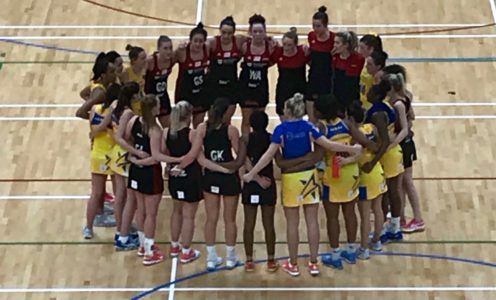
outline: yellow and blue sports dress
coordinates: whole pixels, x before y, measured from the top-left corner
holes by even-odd
[[[282,146],[282,154],[284,159],[291,159],[301,157],[312,151],[312,137],[315,141],[323,135],[314,125],[307,121],[303,120],[292,120],[283,122],[276,127],[273,133],[271,142]],[[314,166],[309,169],[292,173],[283,173],[281,176],[281,193],[282,203],[284,207],[297,207],[310,204],[315,204],[320,202],[320,187],[318,177],[318,172]]]
[[[115,143],[112,149],[111,154],[111,161],[110,168],[114,173],[124,177],[128,177],[129,173],[129,168],[130,164],[127,159],[128,153],[122,146],[117,143]],[[112,113],[112,133],[115,134],[118,129],[119,123],[116,116]]]
[[[145,79],[144,74],[137,74],[133,71],[132,67],[128,67],[125,71],[127,73],[128,77],[128,81],[133,81],[138,83],[140,87],[140,92],[144,94],[145,83]],[[132,111],[137,115],[141,116],[141,102],[137,99],[133,99],[131,106]]]
[[[349,153],[338,153],[326,151],[324,156],[325,168],[323,178],[323,199],[335,203],[345,203],[350,202],[356,199],[358,194],[359,179],[360,181],[358,163],[351,163],[339,167],[339,177],[333,177],[333,162],[337,156],[345,156]],[[342,119],[338,118],[330,121],[324,121],[325,129],[325,136],[331,141],[347,145],[351,144],[351,137],[349,129]]]
[[[106,129],[96,134],[92,141],[91,148],[91,173],[95,174],[109,175],[114,174],[110,168],[111,156],[112,149],[115,143],[112,134],[112,128],[106,128]],[[91,127],[99,125],[103,120],[108,113],[110,113],[109,109],[104,109],[102,104],[96,104],[95,107],[95,112],[93,116],[90,121],[90,125]]]
[[[374,84],[374,77],[370,74],[367,71],[365,67],[362,70],[360,77],[360,100],[362,104],[362,106],[366,111],[369,110],[372,105],[368,100],[367,95],[369,91]]]
[[[359,197],[360,200],[372,200],[383,194],[387,191],[386,178],[381,164],[377,163],[369,173],[366,173],[362,171],[360,172]],[[376,137],[374,131],[374,126],[369,123],[362,125],[359,129],[367,138],[367,139],[375,141]],[[368,162],[374,159],[374,153],[366,148],[364,153],[361,157],[359,161],[359,166],[361,167]]]
[[[404,172],[403,157],[403,153],[400,145],[396,145],[396,146],[389,150],[384,154],[380,160],[380,162],[383,168],[385,176],[387,179],[396,177],[397,176]],[[388,119],[388,123],[387,127],[390,137],[395,135],[395,128],[396,114],[394,108],[385,100],[373,104],[366,114],[365,123],[371,123],[372,115],[378,112],[386,112]]]

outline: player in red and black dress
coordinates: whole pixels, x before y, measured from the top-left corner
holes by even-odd
[[[337,32],[334,44],[333,67],[334,71],[333,82],[333,93],[336,97],[343,108],[348,108],[352,102],[360,99],[360,75],[365,63],[365,58],[355,50],[358,44],[358,40],[356,34],[350,31]]]
[[[179,62],[180,68],[178,78],[176,83],[175,98],[176,102],[184,100],[190,103],[193,107],[193,127],[196,128],[203,120],[206,112],[209,108],[212,102],[205,91],[208,69],[210,61],[206,44],[207,32],[203,27],[203,23],[199,23],[190,33],[190,40],[186,47],[180,47],[176,52],[176,58]]]
[[[208,47],[210,51],[210,57],[211,61],[210,65],[209,84],[208,88],[210,91],[209,95],[210,99],[225,98],[230,99],[231,103],[226,114],[227,121],[230,120],[236,109],[236,105],[239,100],[238,63],[242,56],[241,52],[242,44],[246,41],[246,37],[241,35],[235,35],[236,24],[232,16],[228,16],[221,21],[219,29],[221,33],[208,41]]]
[[[310,121],[314,123],[318,121],[317,120],[314,115],[314,107],[313,102],[318,96],[331,93],[332,89],[332,52],[334,45],[335,33],[328,30],[329,17],[326,12],[327,8],[325,6],[321,6],[315,14],[313,15],[312,22],[313,31],[309,32],[308,37],[308,42],[310,49],[310,68],[308,78],[307,95],[306,99],[307,101],[306,108]]]
[[[172,69],[175,63],[173,56],[173,48],[171,39],[167,36],[160,36],[157,42],[157,52],[154,52],[147,60],[147,68],[145,76],[145,93],[157,95],[160,101],[160,112],[158,119],[163,127],[169,127],[169,117],[171,110],[170,98],[167,90],[168,84],[168,78],[172,71]]]
[[[295,28],[293,27],[290,31],[283,35],[282,43],[282,47],[277,47],[273,55],[273,61],[277,63],[279,76],[278,77],[276,89],[276,111],[282,121],[284,114],[284,105],[286,101],[297,93],[306,94],[306,65],[309,60],[309,51],[307,46],[302,45],[298,45],[298,36]]]
[[[249,119],[254,110],[259,110],[264,111],[269,101],[268,69],[271,65],[271,58],[274,48],[274,44],[266,38],[266,33],[265,18],[260,15],[253,15],[249,20],[250,27],[249,31],[252,38],[243,44],[242,50],[243,56],[242,70],[240,76],[240,105],[242,109],[242,135],[247,135],[250,131]]]

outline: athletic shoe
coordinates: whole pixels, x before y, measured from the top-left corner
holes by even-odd
[[[341,257],[340,257],[337,259],[333,259],[332,255],[325,255],[323,256],[322,257],[322,263],[326,266],[336,269],[341,270],[343,269],[343,266]]]
[[[116,251],[128,251],[137,249],[139,246],[139,244],[134,243],[134,241],[129,238],[128,239],[126,243],[124,243],[119,240],[118,239],[115,243],[115,247]]]
[[[89,228],[85,226],[82,231],[84,239],[92,239],[94,234],[92,229],[89,229]]]
[[[163,253],[157,249],[158,250],[153,250],[152,255],[149,256],[145,255],[143,259],[143,264],[147,266],[160,263],[161,262],[165,259],[165,257]]]
[[[356,264],[356,252],[349,252],[346,250],[342,250],[340,254],[341,258],[342,258],[349,264]]]
[[[201,254],[200,255],[200,251],[192,249],[190,249],[188,253],[184,254],[186,253],[181,252],[181,255],[180,253],[179,258],[180,262],[184,264],[189,263],[199,258]]]
[[[108,202],[106,202],[104,203],[103,214],[108,215],[112,215],[114,214],[114,210],[113,205]]]
[[[240,260],[239,257],[235,256],[231,258],[226,258],[226,268],[229,270],[231,270],[238,266],[240,264]]]
[[[278,262],[275,260],[268,260],[267,263],[267,271],[271,273],[276,272],[279,266]]]
[[[104,196],[104,201],[107,202],[113,203],[115,200],[115,198],[113,194],[109,193],[105,193]]]
[[[181,247],[180,245],[176,246],[175,247],[171,245],[170,248],[170,256],[172,257],[176,257],[180,255],[181,251]]]
[[[142,257],[145,255],[145,251],[143,246],[138,247],[137,256]],[[159,250],[159,247],[154,244],[152,247],[152,251]],[[139,245],[139,240],[138,243]]]
[[[382,251],[382,246],[381,241],[376,241],[378,242],[371,242],[370,244],[370,248],[374,251],[378,252]]]
[[[417,221],[416,219],[412,219],[409,223],[401,227],[402,232],[407,233],[411,233],[424,231],[425,229],[425,223],[422,221]]]
[[[210,272],[214,271],[223,263],[223,259],[222,258],[217,256],[214,260],[211,260],[207,259],[207,271],[211,271]]]
[[[308,270],[311,276],[316,276],[320,274],[320,272],[319,268],[318,263],[313,263],[309,261],[308,264]]]
[[[369,249],[364,248],[360,247],[357,251],[357,258],[363,260],[368,260],[370,257],[370,253]]]
[[[114,216],[113,215],[109,215],[101,214],[100,215],[96,215],[93,226],[98,227],[112,227],[116,226],[116,221]]]
[[[282,264],[282,269],[290,275],[294,277],[299,276],[300,274],[299,270],[298,265],[292,265],[289,259]]]
[[[255,269],[255,263],[252,261],[246,261],[244,266],[245,272],[248,272],[249,273],[254,271]]]

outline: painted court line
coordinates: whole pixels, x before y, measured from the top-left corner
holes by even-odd
[[[92,35],[86,36],[82,35],[72,36],[59,36],[55,35],[49,36],[24,36],[21,35],[17,36],[0,36],[0,40],[12,41],[13,40],[157,40],[157,35],[149,36],[143,35],[105,36],[100,35],[98,36]],[[382,39],[457,39],[480,38],[496,38],[496,34],[410,34],[400,34],[396,35],[383,35]],[[189,36],[170,36],[171,40],[185,40],[189,39]],[[274,35],[274,39],[281,39],[283,35]],[[299,35],[299,37],[303,39],[307,37],[306,35]]]
[[[491,8],[493,19],[493,20],[496,24],[496,5],[494,0],[489,0],[489,3]]]
[[[45,30],[60,29],[190,29],[195,27],[192,25],[0,25],[0,30],[14,29],[29,30],[36,30],[41,29]],[[442,23],[410,24],[403,23],[401,24],[335,24],[329,25],[329,28],[434,28],[445,27],[452,28],[463,27],[480,26],[487,25],[484,23],[452,23],[454,24]],[[311,29],[312,25],[303,24],[299,25],[289,24],[267,24],[266,28],[287,28],[294,27]],[[249,28],[249,25],[245,24],[238,24],[236,28]],[[211,24],[210,27],[217,27],[219,24]],[[198,9],[197,14],[196,22],[199,23],[198,14]]]
[[[175,256],[172,260],[171,270],[170,277],[171,282],[173,282],[176,280],[177,268],[178,262],[178,258],[176,257]],[[175,291],[176,287],[174,286],[177,284],[173,283],[175,284],[171,284],[169,288],[169,293],[168,300],[172,300],[174,299]]]

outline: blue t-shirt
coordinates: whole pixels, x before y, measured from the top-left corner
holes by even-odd
[[[278,125],[275,129],[272,136],[272,143],[278,144],[282,143],[283,149],[283,157],[286,159],[290,159],[300,157],[312,151],[312,143],[311,136],[315,140],[321,137],[322,135],[316,127],[310,122],[303,120],[299,120],[295,121],[285,121]]]

